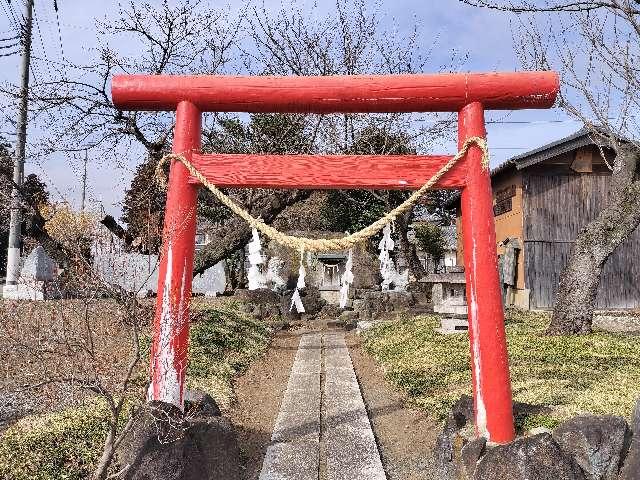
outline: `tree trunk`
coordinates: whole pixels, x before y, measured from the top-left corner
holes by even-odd
[[[114,425],[110,425],[110,428],[106,438],[101,456],[92,476],[94,480],[103,480],[107,479],[108,471],[109,467],[112,463],[115,451],[114,450],[114,445],[116,434],[116,430]]]
[[[411,215],[411,211],[410,211],[396,218],[396,227],[398,231],[399,249],[406,261],[411,275],[416,281],[426,275],[426,272],[421,263],[418,257],[415,245],[409,242],[407,235],[408,234]]]
[[[617,146],[609,192],[609,200],[597,218],[588,224],[577,236],[568,262],[561,274],[551,322],[547,330],[547,334],[583,334],[591,332],[596,298],[602,270],[607,260],[617,247],[633,233],[640,223],[640,174],[638,170],[640,163],[640,151],[632,145],[625,144]]]
[[[114,235],[118,238],[123,241],[127,248],[131,248],[133,241],[136,239],[110,215],[107,215],[99,222],[104,226]],[[143,253],[137,249],[138,253]]]
[[[237,216],[233,216],[227,223],[216,229],[216,237],[213,241],[206,245],[197,253],[194,263],[194,276],[202,273],[209,268],[245,246],[251,240],[251,228],[246,222]],[[267,223],[271,222],[288,207],[309,197],[311,190],[293,190],[291,191],[280,191],[268,196],[263,200],[252,206],[251,211],[254,216],[260,218]]]
[[[226,258],[224,262],[225,266],[225,270],[226,282],[225,291],[231,292],[239,288],[246,288],[245,261],[246,256],[243,247]]]

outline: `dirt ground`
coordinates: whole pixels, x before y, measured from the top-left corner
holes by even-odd
[[[353,363],[373,427],[387,476],[389,480],[422,480],[432,478],[432,450],[439,427],[423,413],[407,407],[401,394],[395,391],[384,379],[383,372],[361,348],[360,338],[351,332],[346,337]],[[264,457],[287,383],[301,334],[320,328],[319,324],[316,328],[301,328],[280,332],[275,336],[271,346],[263,358],[253,363],[247,372],[237,380],[235,385],[237,402],[224,414],[230,417],[236,427],[244,461],[245,480],[254,480],[258,478]]]
[[[275,336],[266,354],[259,360],[253,363],[243,376],[239,377],[235,383],[236,400],[230,409],[222,413],[231,419],[236,429],[243,458],[244,479],[251,480],[258,478],[275,421],[277,416],[301,335],[309,331],[306,329],[279,331]]]
[[[382,458],[383,463],[388,480],[422,480],[434,478],[432,474],[433,468],[432,451],[440,426],[424,413],[407,407],[404,397],[392,388],[384,378],[384,372],[361,347],[361,338],[352,331],[346,337],[352,360]]]

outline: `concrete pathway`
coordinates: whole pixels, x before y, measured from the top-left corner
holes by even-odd
[[[342,333],[315,333],[302,336],[276,423],[263,465],[259,480],[386,480],[380,457],[346,344]]]

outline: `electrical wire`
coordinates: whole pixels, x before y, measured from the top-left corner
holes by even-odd
[[[72,63],[65,59],[65,61],[63,62],[44,58],[34,55],[33,54],[31,58],[35,59],[39,61],[46,62],[50,64],[55,65],[63,66],[68,68],[72,68],[86,72],[91,69],[88,67],[82,67]]]
[[[48,61],[48,58],[44,43],[42,32],[40,28],[40,23],[37,15],[34,1],[33,10],[33,18],[42,50],[44,58]],[[46,67],[50,78],[54,76],[48,63],[47,62]]]
[[[60,21],[58,9],[58,4],[57,0],[54,0],[54,8],[56,17],[56,21],[58,32],[58,36],[61,53],[62,59],[66,60],[64,52],[60,23]]]
[[[5,14],[9,20],[10,24],[14,23],[13,24],[13,28],[17,31],[21,31],[21,28],[19,27],[21,24],[17,19],[11,3],[10,0],[5,0],[5,1],[2,5],[3,11],[4,9]],[[4,4],[6,3],[9,9],[9,13],[7,13],[7,9],[6,11]]]
[[[23,25],[22,22],[18,21],[18,17],[13,8],[13,5],[10,0],[4,0],[4,3],[2,3],[2,8],[13,27],[18,33],[19,31],[19,36],[23,45],[26,40],[26,25]],[[38,76],[40,73],[38,69],[32,64],[30,66],[31,73],[35,82],[38,83]],[[20,52],[15,52],[11,54],[1,55],[4,56],[10,56],[16,54]],[[5,8],[5,2],[8,8],[8,14]]]

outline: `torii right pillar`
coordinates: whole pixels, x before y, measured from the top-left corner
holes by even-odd
[[[461,212],[469,328],[476,427],[477,434],[494,443],[507,443],[515,438],[512,402],[512,397],[504,322],[504,313],[499,280],[491,182],[489,170],[481,167],[482,151],[474,144],[467,154],[467,183],[461,194]],[[486,137],[483,105],[477,101],[463,107],[458,114],[458,135],[459,149],[469,137]]]

